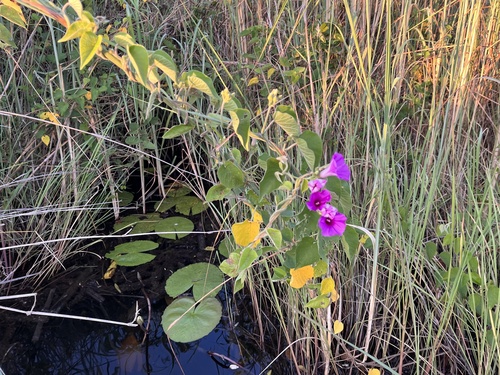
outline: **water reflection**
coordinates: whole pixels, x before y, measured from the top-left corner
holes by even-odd
[[[80,374],[107,375],[178,374],[232,374],[236,375],[259,374],[261,367],[259,363],[259,354],[250,352],[235,340],[235,333],[227,330],[223,322],[207,337],[189,344],[181,344],[170,342],[164,333],[161,324],[161,317],[165,306],[159,305],[153,310],[149,336],[144,343],[142,330],[95,323],[62,319],[53,319],[44,325],[41,337],[37,344],[33,344],[29,341],[34,330],[34,324],[25,325],[16,337],[18,341],[11,346],[2,361],[2,367],[6,375],[17,375],[28,374],[32,375],[53,374],[75,375]],[[239,363],[242,367],[238,369],[229,369],[230,363],[226,358]]]

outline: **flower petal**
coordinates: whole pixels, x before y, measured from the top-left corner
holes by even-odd
[[[318,175],[322,178],[325,178],[329,176],[334,176],[338,178],[346,181],[350,181],[350,172],[342,154],[336,152],[332,157],[331,161],[329,166]]]
[[[327,190],[321,190],[323,191],[318,191],[311,194],[309,200],[306,204],[309,210],[314,211],[321,210],[331,199],[331,195],[329,191]]]

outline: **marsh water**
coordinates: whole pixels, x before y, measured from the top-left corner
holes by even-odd
[[[130,323],[138,304],[144,321],[150,321],[147,338],[141,329],[102,323],[62,318],[50,318],[31,316],[0,310],[0,367],[6,375],[65,375],[88,374],[92,375],[159,374],[260,374],[273,359],[254,338],[258,337],[249,300],[241,293],[235,297],[227,290],[221,291],[218,296],[224,306],[222,319],[216,329],[209,335],[195,342],[184,344],[169,341],[161,326],[161,317],[169,301],[165,291],[165,281],[172,272],[194,262],[209,260],[210,253],[201,248],[195,235],[181,240],[164,242],[153,252],[156,256],[154,261],[138,267],[120,267],[111,281],[102,279],[110,260],[87,254],[75,259],[63,272],[35,290],[38,294],[34,310],[91,317]],[[1,304],[26,311],[32,308],[33,300],[16,299],[2,302]],[[273,374],[285,373],[273,370]],[[100,249],[101,254],[109,249]],[[107,244],[110,249],[115,244]]]
[[[28,323],[18,329],[14,341],[3,356],[2,367],[6,375],[39,374],[93,374],[97,375],[158,374],[259,374],[269,360],[247,340],[242,342],[238,335],[245,336],[246,332],[240,332],[242,328],[229,329],[227,320],[223,320],[211,334],[195,342],[184,344],[169,341],[161,326],[161,318],[165,304],[158,303],[152,311],[149,334],[143,343],[144,333],[139,329],[106,324],[68,319],[52,319],[44,325],[41,335],[36,343],[32,343],[32,337],[36,324]]]

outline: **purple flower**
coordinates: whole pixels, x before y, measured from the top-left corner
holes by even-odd
[[[312,193],[310,197],[308,202],[306,202],[307,207],[312,211],[314,211],[321,210],[331,199],[331,195],[329,191],[327,190],[321,190],[323,191],[319,191]]]
[[[335,176],[342,180],[349,181],[350,179],[350,172],[348,167],[345,162],[344,157],[339,153],[335,153],[332,158],[329,166],[318,175],[322,178],[325,178],[329,176]]]
[[[308,186],[312,193],[314,193],[322,190],[325,185],[326,185],[327,181],[326,179],[317,179],[308,182]]]
[[[323,236],[327,237],[336,236],[340,236],[345,232],[347,218],[343,213],[339,213],[337,209],[329,204],[325,204],[319,211],[321,217],[318,222],[319,227]]]

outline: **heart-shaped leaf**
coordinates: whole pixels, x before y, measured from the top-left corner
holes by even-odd
[[[211,264],[202,262],[186,266],[173,273],[168,279],[165,287],[167,294],[172,297],[176,297],[183,293],[187,292],[191,288],[193,288],[193,296],[195,300],[199,300],[208,294],[209,297],[214,297],[221,290],[224,279],[222,272],[215,266]]]
[[[101,35],[97,35],[90,31],[85,31],[81,36],[79,45],[80,59],[81,59],[80,66],[81,71],[92,59],[97,52],[101,44],[103,36]]]
[[[209,298],[205,299],[196,305],[196,301],[192,298],[188,297],[184,297],[176,300],[167,307],[162,317],[162,325],[165,332],[171,340],[184,343],[195,341],[209,334],[218,324],[222,315],[222,307],[219,301],[214,298]]]
[[[193,222],[186,218],[177,216],[164,219],[156,223],[155,228],[155,232],[165,232],[167,233],[157,234],[161,237],[174,240],[182,238],[186,236],[192,232],[194,228]]]
[[[125,254],[146,252],[157,248],[160,245],[157,243],[152,241],[142,240],[137,240],[139,241],[134,241],[121,244],[116,246],[113,251],[107,253],[105,256],[111,259],[114,259],[120,255]]]
[[[116,263],[116,264],[120,266],[131,267],[138,266],[147,263],[151,261],[155,258],[155,255],[144,253],[131,253],[129,254],[123,254],[112,258]]]

